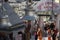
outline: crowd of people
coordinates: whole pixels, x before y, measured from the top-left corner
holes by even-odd
[[[44,36],[44,35],[46,33],[47,38],[48,37],[49,40],[51,40],[51,37],[52,37],[52,40],[56,40],[56,38],[58,38],[59,37],[59,35],[57,35],[58,34],[58,30],[56,26],[55,23],[51,23],[50,24],[48,23],[44,25],[43,29],[39,26],[39,24],[37,24],[37,27],[35,27],[36,28],[36,30],[34,30],[34,36],[35,36],[35,40],[42,40]],[[31,21],[29,21],[28,25],[27,25],[28,27],[25,28],[24,33],[23,32],[18,32],[18,34],[17,37],[13,39],[13,34],[9,34],[9,39],[8,36],[3,36],[1,37],[1,35],[2,33],[0,34],[0,38],[1,40],[9,40],[10,39],[10,40],[30,40],[31,39],[31,36],[32,35],[30,31],[31,30]],[[19,37],[18,39],[16,39],[17,37]],[[20,36],[22,37],[20,38]],[[7,38],[5,39],[5,38]],[[33,30],[32,31],[33,31]],[[22,35],[22,36],[21,36]]]
[[[55,24],[53,23],[49,23],[51,24],[45,24],[44,29],[43,31],[42,30],[40,27],[38,27],[36,32],[34,33],[36,33],[35,36],[35,40],[42,40],[43,36],[43,32],[44,31],[46,32],[48,36],[47,37],[49,36],[52,37],[52,40],[57,40],[55,39],[59,37],[57,35],[58,33],[58,29],[57,29]]]

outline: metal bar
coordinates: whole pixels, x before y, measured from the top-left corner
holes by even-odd
[[[29,12],[28,8],[29,8],[28,4],[28,0],[26,0],[26,6],[25,13],[27,16]]]
[[[55,18],[53,10],[53,1],[55,0],[52,0],[52,13],[51,17],[52,15],[52,20],[55,20]]]
[[[50,15],[46,14],[48,15],[44,14],[45,15],[41,14],[38,14],[38,16],[52,16]],[[56,16],[58,15],[53,15]]]

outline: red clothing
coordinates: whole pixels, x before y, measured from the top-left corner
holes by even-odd
[[[57,29],[53,31],[55,32],[54,33],[57,35],[58,31]]]
[[[38,34],[38,39],[41,40],[42,40],[42,31],[39,31]]]

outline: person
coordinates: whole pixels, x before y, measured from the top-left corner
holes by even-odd
[[[49,28],[50,28],[52,31],[55,27],[54,23],[51,23]]]
[[[52,40],[56,40],[56,35],[55,30],[52,30]]]
[[[22,40],[26,40],[26,36],[24,32],[22,35]]]
[[[48,40],[51,40],[51,30],[50,29],[46,30],[48,31]]]
[[[38,40],[42,40],[42,31],[39,27],[37,32],[38,36]]]
[[[38,37],[37,32],[36,30],[35,35],[35,40],[37,40]]]
[[[13,33],[10,33],[9,36],[10,40],[13,40]]]
[[[49,24],[45,24],[44,30],[47,31],[49,28]]]

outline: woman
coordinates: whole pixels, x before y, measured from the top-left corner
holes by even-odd
[[[38,40],[42,40],[42,32],[40,28],[39,27],[37,32],[38,38]]]

